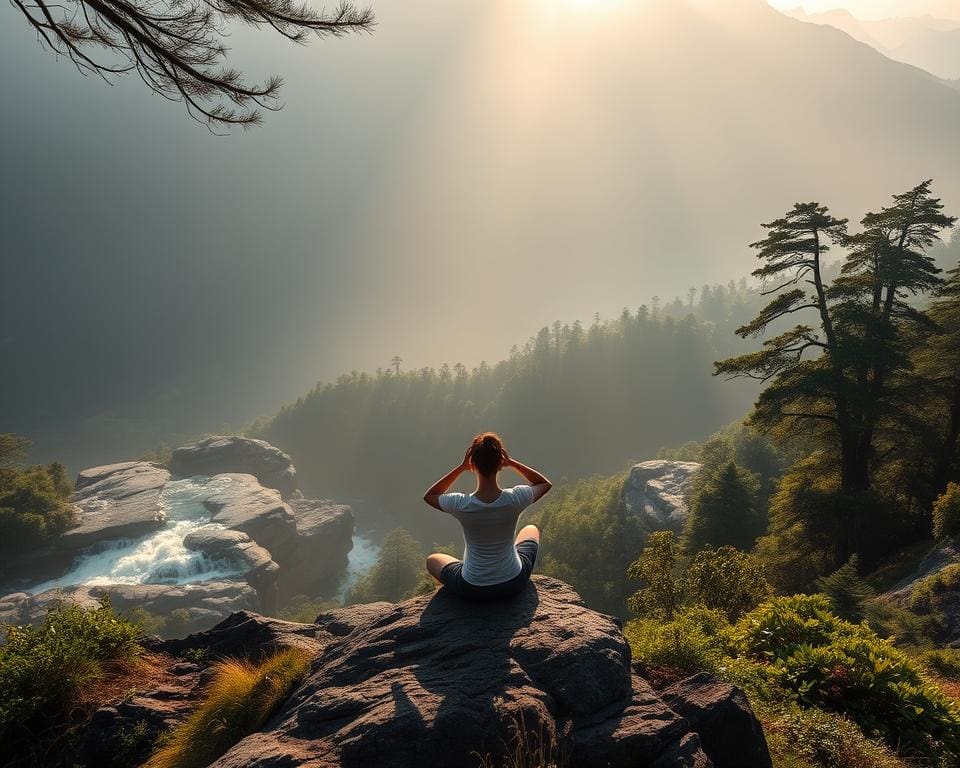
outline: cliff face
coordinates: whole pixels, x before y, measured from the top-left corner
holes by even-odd
[[[484,754],[496,762],[522,738],[529,745],[552,743],[555,755],[565,754],[570,768],[766,767],[771,765],[763,734],[741,693],[706,676],[698,676],[659,693],[632,668],[629,648],[615,619],[588,609],[568,584],[536,575],[526,590],[513,600],[480,605],[462,602],[442,592],[397,604],[381,603],[350,607],[319,616],[313,625],[292,624],[245,613],[236,614],[212,630],[182,639],[153,643],[152,652],[176,655],[202,648],[210,656],[258,656],[280,646],[294,645],[317,652],[308,676],[261,731],[246,737],[213,764],[216,768],[374,766],[478,766]],[[193,706],[188,695],[177,718],[164,708],[162,720],[150,717],[155,696],[148,693],[105,709],[93,720],[99,727],[88,743],[107,750],[113,737],[134,720],[172,725]],[[201,679],[194,668],[183,673]]]

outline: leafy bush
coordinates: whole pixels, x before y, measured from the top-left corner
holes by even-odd
[[[742,618],[733,631],[732,638],[737,650],[746,657],[765,663],[772,680],[790,692],[801,705],[829,710],[851,717],[868,736],[880,738],[906,756],[932,758],[946,753],[960,758],[960,718],[953,704],[937,689],[925,682],[915,664],[888,641],[881,639],[865,625],[855,625],[830,614],[828,598],[821,595],[798,595],[771,600]]]
[[[628,569],[628,578],[641,581],[646,585],[628,599],[629,609],[641,616],[671,620],[681,606],[700,606],[721,611],[732,621],[771,595],[771,589],[754,557],[727,545],[716,549],[708,547],[699,552],[691,559],[683,557],[674,534],[669,531],[660,531],[650,535],[648,542],[641,555]]]
[[[90,609],[62,601],[49,611],[41,627],[7,626],[7,642],[0,649],[0,745],[25,733],[36,734],[41,731],[52,729],[69,720],[79,697],[103,677],[106,663],[132,661],[138,653],[138,626],[114,614],[106,596],[98,608]]]
[[[960,532],[960,484],[950,482],[945,491],[935,502],[933,508],[933,532],[935,539],[940,540],[955,536]]]
[[[681,609],[670,622],[655,618],[637,619],[626,624],[624,634],[630,644],[633,658],[646,665],[689,673],[704,671],[715,672],[719,669],[723,655],[722,631],[728,626],[722,613],[700,607]]]
[[[793,768],[878,768],[908,768],[906,764],[881,743],[866,738],[856,724],[836,714],[817,709],[803,709],[799,707],[792,707],[772,717],[761,717],[771,753],[777,766],[789,766]]]
[[[0,474],[0,555],[10,557],[40,545],[48,539],[64,532],[73,519],[73,511],[67,501],[71,488],[61,464],[46,466],[35,466],[24,469],[5,468]]]
[[[731,546],[723,546],[718,549],[708,547],[697,553],[687,567],[685,574],[685,600],[689,603],[721,611],[732,621],[737,619],[746,611],[752,609],[773,594],[758,562],[752,555],[738,550]]]
[[[640,557],[630,565],[627,571],[628,578],[643,582],[645,586],[633,594],[627,601],[631,611],[641,616],[671,620],[681,606],[684,595],[684,585],[680,566],[682,553],[675,536],[672,531],[658,531],[650,535]]]
[[[306,674],[312,655],[301,649],[286,649],[257,665],[239,660],[226,660],[215,664],[213,677],[206,691],[204,700],[185,722],[175,729],[145,764],[145,768],[204,768],[220,756],[241,739],[260,728]]]
[[[955,563],[945,567],[936,573],[914,584],[911,594],[909,608],[917,613],[928,614],[937,611],[940,606],[942,596],[946,593],[960,589],[960,563]]]

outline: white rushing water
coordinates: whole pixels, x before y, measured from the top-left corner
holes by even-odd
[[[223,529],[222,525],[210,523],[210,515],[201,502],[221,483],[230,481],[226,479],[193,478],[167,482],[161,494],[159,507],[167,516],[167,523],[157,531],[138,538],[111,540],[90,547],[75,560],[70,570],[60,578],[31,587],[29,591],[36,594],[46,590],[76,585],[135,584],[178,584],[219,579],[238,575],[237,569],[226,562],[212,560],[203,554],[186,549],[183,543],[186,534],[203,529]]]
[[[359,578],[375,564],[379,555],[380,547],[364,534],[354,534],[353,539],[353,547],[349,553],[346,573],[336,595],[337,599],[342,602],[350,588],[352,588]]]

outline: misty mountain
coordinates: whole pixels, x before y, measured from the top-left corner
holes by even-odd
[[[129,456],[184,435],[244,422],[347,370],[375,370],[399,354],[409,367],[499,359],[503,350],[554,318],[612,317],[625,307],[748,273],[755,261],[746,244],[796,200],[817,199],[854,218],[929,176],[950,211],[960,206],[960,92],[919,70],[893,61],[835,29],[797,22],[757,0],[603,4],[588,11],[576,3],[413,0],[379,5],[375,34],[298,48],[240,30],[231,38],[238,64],[256,74],[278,71],[286,76],[285,109],[254,132],[215,138],[129,79],[109,88],[43,53],[11,7],[0,8],[0,97],[7,108],[0,132],[3,300],[0,304],[0,425],[35,439],[35,460],[63,458],[75,467]]]
[[[818,13],[808,13],[799,8],[786,11],[787,15],[802,21],[835,27],[845,32],[858,41],[871,46],[894,60],[917,66],[943,79],[950,80],[960,77],[960,20],[942,19],[931,16],[890,18],[878,20],[860,19],[844,9],[835,9]]]

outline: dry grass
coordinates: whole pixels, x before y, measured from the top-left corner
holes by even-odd
[[[150,758],[143,768],[203,768],[219,757],[242,738],[259,729],[286,698],[292,689],[306,674],[312,655],[301,649],[286,649],[258,664],[240,660],[225,660],[214,665],[214,675],[197,710],[165,739],[163,744]]]
[[[502,741],[505,753],[499,763],[488,754],[474,753],[478,761],[478,768],[567,768],[569,764],[569,755],[564,743],[558,743],[541,721],[536,731],[532,731],[525,726],[522,714],[510,722],[508,729],[508,736]]]

